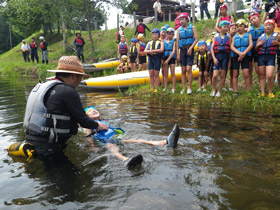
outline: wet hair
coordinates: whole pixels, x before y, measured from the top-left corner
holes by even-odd
[[[137,21],[139,22],[143,22],[143,19],[141,18]]]
[[[174,12],[183,12],[185,10],[180,6],[176,6],[174,10],[176,11]]]
[[[35,37],[30,38],[33,39],[35,40]]]

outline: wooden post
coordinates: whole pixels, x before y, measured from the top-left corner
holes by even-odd
[[[169,8],[169,22],[171,22],[171,10]]]
[[[154,24],[157,25],[158,21],[158,12],[156,7],[154,10],[155,17],[154,20]]]
[[[195,23],[195,4],[193,1],[191,4],[191,11],[192,15],[191,13],[192,17],[192,22]]]
[[[146,14],[147,12],[147,17],[149,17],[149,11],[147,7]]]
[[[137,12],[133,11],[133,15],[134,23],[134,27],[136,27],[136,13]]]
[[[107,17],[105,17],[105,30],[107,31],[108,30],[107,21]]]
[[[163,22],[165,22],[165,9],[163,9],[162,13],[163,11]]]
[[[97,22],[95,20],[95,30],[97,30]]]
[[[117,29],[119,30],[120,25],[119,24],[119,14],[117,14]]]

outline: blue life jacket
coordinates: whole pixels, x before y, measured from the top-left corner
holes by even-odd
[[[249,32],[252,36],[253,43],[253,47],[255,47],[258,39],[264,32],[264,25],[260,25],[262,26],[256,30],[255,31],[255,27],[253,26],[250,27]]]
[[[223,40],[222,38],[220,34],[221,33],[217,33],[215,36],[215,40],[214,47],[213,46],[214,53],[229,53],[230,51],[230,45],[229,43],[230,37],[228,33],[225,34]]]
[[[124,43],[120,42],[119,45],[119,53],[122,53],[127,54],[128,49],[127,48],[127,44],[125,41]]]
[[[119,134],[125,133],[125,131],[123,129],[115,127],[111,127],[106,121],[100,121],[104,124],[108,125],[109,127],[109,129],[108,130],[104,130],[98,131],[94,134],[91,136],[96,140],[107,140],[112,139],[114,135]]]
[[[260,46],[258,50],[258,54],[271,54],[273,55],[277,53],[278,51],[278,47],[277,45],[273,45],[272,42],[272,41],[276,40],[276,39],[278,35],[278,33],[274,32],[268,37],[268,39],[266,38],[267,34],[265,33],[261,35],[260,40],[264,40],[266,42],[261,46]]]
[[[237,33],[234,37],[234,46],[238,51],[243,52],[248,48],[249,44],[249,33],[245,33],[243,37],[240,37]],[[251,51],[250,51],[245,55],[250,56],[251,56]],[[234,56],[238,56],[238,54],[234,53]]]
[[[173,40],[170,40],[168,43],[166,39],[164,42],[164,57],[168,58],[172,53],[174,45],[174,43],[175,39],[171,39]],[[175,53],[172,58],[176,59],[176,51],[175,49]]]
[[[146,44],[144,42],[140,42],[139,40],[140,48],[140,52],[144,52],[145,48],[146,48]]]
[[[180,25],[179,30],[179,36],[180,34],[179,43],[179,48],[183,48],[183,47],[188,45],[192,45],[195,40],[193,36],[192,24],[189,24],[189,25],[185,30],[182,25],[181,27]]]

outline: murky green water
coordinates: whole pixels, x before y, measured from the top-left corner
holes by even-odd
[[[48,165],[36,159],[31,162],[23,162],[7,155],[6,149],[11,143],[25,139],[22,124],[25,109],[26,99],[35,82],[28,80],[16,78],[2,77],[0,79],[0,190],[0,209],[136,209],[280,209],[280,203],[280,113],[267,114],[262,112],[254,112],[247,108],[223,108],[216,102],[210,105],[196,104],[191,103],[182,105],[155,98],[149,101],[138,100],[134,98],[120,98],[108,93],[86,93],[82,90],[79,91],[84,105],[95,105],[101,113],[104,119],[114,126],[119,126],[128,132],[125,138],[144,138],[152,141],[165,139],[174,123],[178,123],[182,129],[178,147],[173,151],[167,147],[136,144],[124,144],[120,146],[120,150],[126,157],[138,153],[143,154],[144,160],[142,167],[134,170],[129,170],[103,147],[95,143],[91,144],[80,134],[71,139],[65,153],[68,159],[62,157],[61,162]]]

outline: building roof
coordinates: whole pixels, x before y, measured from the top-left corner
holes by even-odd
[[[132,10],[136,12],[136,15],[145,16],[153,16],[154,14],[153,3],[154,5],[155,0],[132,0],[128,7],[130,11],[131,12],[125,12],[128,14],[132,14]],[[162,11],[171,9],[173,13],[174,11],[174,7],[178,5],[180,5],[178,1],[174,0],[161,0],[160,2],[162,6]],[[190,4],[187,4],[187,7],[190,7]],[[135,9],[134,5],[137,5],[136,9]]]

